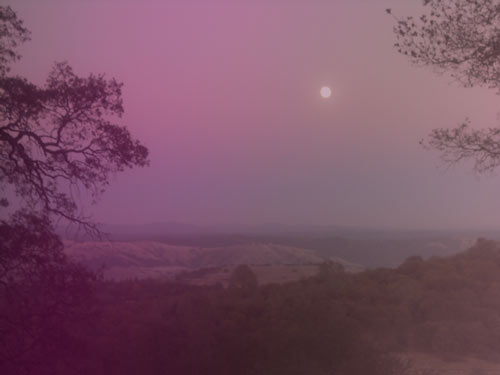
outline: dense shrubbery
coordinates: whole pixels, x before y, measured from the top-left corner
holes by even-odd
[[[429,352],[451,359],[469,355],[493,359],[497,359],[500,347],[500,249],[495,242],[480,240],[475,246],[466,252],[447,258],[433,257],[426,261],[418,257],[410,257],[396,270],[382,269],[368,271],[352,277],[349,282],[354,296],[353,310],[366,331],[371,333],[375,339],[387,342],[387,350],[416,350]]]
[[[8,6],[0,6],[0,374],[44,374],[67,373],[86,361],[73,358],[73,353],[81,353],[81,346],[88,338],[77,339],[78,325],[91,321],[93,290],[97,275],[81,266],[74,264],[66,257],[62,242],[54,230],[52,223],[60,220],[75,224],[91,233],[98,234],[97,225],[83,215],[76,196],[85,191],[94,199],[106,188],[112,175],[125,169],[148,164],[148,149],[134,139],[126,128],[112,122],[123,115],[121,84],[102,75],[77,76],[67,63],[56,63],[48,76],[45,85],[38,86],[24,78],[10,73],[10,64],[21,58],[16,48],[30,38],[30,33],[16,13]]]
[[[316,277],[288,284],[256,286],[249,267],[237,267],[231,287],[213,286],[202,287],[156,281],[98,282],[98,289],[90,308],[93,312],[92,319],[65,326],[66,342],[73,344],[64,351],[66,356],[51,373],[56,374],[230,374],[385,374],[404,374],[407,366],[396,358],[393,353],[417,350],[439,355],[448,359],[470,356],[497,359],[500,347],[500,248],[496,243],[483,240],[467,252],[450,257],[425,260],[419,257],[408,258],[398,269],[376,269],[357,274],[349,274],[326,263]]]
[[[500,349],[500,248],[494,242],[481,241],[467,252],[451,257],[425,260],[412,256],[398,268],[370,270],[359,274],[347,274],[327,266],[317,277],[290,284],[255,286],[245,267],[241,267],[241,275],[233,275],[234,285],[225,289],[220,286],[202,287],[152,281],[107,282],[101,285],[97,303],[98,317],[90,327],[74,329],[75,340],[81,344],[77,357],[63,373],[122,374],[303,374],[404,374],[406,366],[390,354],[412,350],[425,351],[451,359],[467,355],[497,359]]]
[[[263,374],[329,374],[333,373],[352,374],[404,374],[404,369],[398,360],[371,345],[360,324],[348,314],[348,306],[337,302],[334,294],[328,295],[328,283],[314,281],[284,285],[272,285],[255,288],[251,285],[235,285],[227,289],[220,287],[195,287],[183,285],[163,284],[151,282],[108,283],[101,296],[102,316],[96,331],[87,336],[89,352],[87,364],[93,374]]]
[[[0,374],[52,374],[54,368],[78,351],[78,343],[74,336],[75,322],[82,323],[92,320],[91,311],[94,304],[92,300],[94,296],[93,288],[99,276],[78,265],[70,262],[65,255],[62,243],[57,235],[52,231],[48,219],[31,214],[24,213],[15,215],[9,224],[0,220]]]

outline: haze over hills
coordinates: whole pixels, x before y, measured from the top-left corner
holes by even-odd
[[[495,239],[500,239],[500,230],[493,228],[477,228],[445,229],[438,230],[434,229],[409,229],[365,227],[342,225],[298,225],[275,223],[266,223],[250,225],[237,224],[197,225],[174,221],[164,222],[158,222],[143,224],[102,224],[98,227],[102,232],[107,233],[115,240],[160,239],[175,236],[214,235],[216,234],[254,236],[299,236],[332,237],[336,236],[359,239],[389,239],[402,239],[428,237],[481,237]],[[71,236],[67,232],[60,230],[62,236]]]
[[[108,225],[100,228],[108,233],[110,241],[97,241],[85,239],[81,241],[66,240],[66,251],[73,258],[93,268],[105,267],[105,277],[121,279],[135,277],[172,277],[180,272],[205,268],[247,264],[256,266],[299,265],[318,264],[332,259],[344,265],[347,270],[352,271],[360,270],[365,267],[396,267],[411,255],[419,255],[425,258],[433,256],[444,256],[462,251],[473,245],[476,239],[472,233],[452,232],[365,230],[360,228],[332,227],[301,227],[274,225],[265,230],[258,231],[248,227],[246,232],[225,232],[182,223],[158,223],[147,225]]]
[[[295,247],[274,244],[252,243],[208,248],[173,245],[152,241],[116,242],[81,242],[65,241],[66,253],[73,259],[90,267],[96,269],[104,266],[105,276],[118,279],[140,277],[172,277],[182,271],[188,271],[203,268],[213,268],[243,264],[258,266],[285,265],[304,265],[319,264],[328,259],[333,260],[343,265],[345,269],[352,271],[362,270],[362,267],[339,258],[327,258],[317,255],[314,251]]]

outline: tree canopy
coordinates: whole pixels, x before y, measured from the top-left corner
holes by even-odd
[[[424,13],[419,16],[410,16],[396,19],[394,30],[397,40],[395,46],[400,53],[408,57],[410,61],[418,66],[430,66],[440,73],[449,73],[464,87],[483,86],[496,90],[500,95],[500,2],[496,0],[423,0]],[[481,172],[490,171],[500,166],[500,128],[494,127],[480,130],[472,128],[469,121],[465,121],[454,129],[443,128],[432,130],[428,140],[423,142],[426,146],[440,151],[445,161],[452,163],[464,160],[472,160],[476,171]]]
[[[71,188],[84,188],[97,196],[107,184],[110,173],[120,171],[127,167],[147,165],[148,150],[133,138],[126,128],[112,123],[109,116],[121,116],[123,112],[120,84],[113,79],[107,80],[101,75],[91,75],[86,78],[79,78],[67,63],[58,63],[51,72],[44,87],[40,88],[20,77],[0,77],[0,113],[1,117],[0,136],[0,184],[9,184],[15,187],[16,193],[30,204],[46,213],[59,215],[69,220],[87,224],[77,213],[77,206],[71,194]]]
[[[22,20],[19,19],[14,11],[9,7],[0,7],[0,23],[2,26],[0,29],[0,74],[3,75],[9,71],[9,63],[18,60],[21,56],[17,53],[16,48],[19,44],[29,40],[29,33],[28,29],[24,27]]]
[[[64,350],[70,350],[73,339],[66,329],[67,323],[83,319],[91,297],[96,274],[70,261],[65,255],[62,241],[54,231],[51,221],[61,218],[80,225],[95,235],[99,232],[95,224],[80,211],[75,196],[75,191],[88,191],[94,199],[105,189],[112,174],[128,168],[148,165],[148,149],[132,137],[128,129],[113,122],[123,114],[121,84],[102,75],[77,76],[67,62],[56,63],[43,86],[39,86],[20,76],[10,74],[10,64],[21,58],[15,47],[29,39],[29,32],[11,8],[0,6],[0,193],[0,277],[0,373],[46,373],[52,373],[59,359],[66,357]],[[5,209],[9,204],[8,197],[16,201],[14,213]]]
[[[22,198],[29,208],[38,210],[44,214],[55,215],[91,228],[96,228],[78,211],[72,190],[82,188],[90,192],[94,198],[101,193],[109,182],[110,174],[135,166],[145,166],[148,162],[148,149],[138,141],[133,139],[128,129],[112,122],[123,115],[122,84],[113,79],[106,79],[104,75],[91,75],[83,78],[76,75],[67,62],[56,63],[49,75],[44,86],[40,87],[19,76],[9,76],[9,63],[20,58],[14,48],[28,39],[28,31],[10,8],[0,8],[0,116],[0,188],[12,187],[18,197]],[[3,205],[7,203],[4,196]]]

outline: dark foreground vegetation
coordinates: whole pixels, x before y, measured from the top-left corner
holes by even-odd
[[[21,58],[15,48],[29,39],[29,32],[10,7],[0,7],[0,207],[2,214],[0,222],[0,374],[72,375],[157,374],[235,375],[280,374],[403,375],[408,367],[397,358],[397,352],[414,351],[428,352],[452,360],[466,355],[500,361],[500,246],[484,240],[467,252],[447,258],[410,258],[396,269],[376,269],[357,274],[342,273],[334,264],[323,264],[317,277],[289,284],[258,286],[254,274],[245,266],[237,268],[227,289],[220,286],[200,287],[155,281],[111,283],[103,281],[81,266],[72,264],[64,255],[62,242],[51,226],[61,218],[98,235],[99,229],[81,213],[71,189],[87,191],[94,199],[108,186],[110,176],[127,168],[147,166],[149,150],[132,137],[126,128],[110,121],[123,115],[121,84],[102,75],[77,76],[66,62],[56,64],[42,87],[10,73],[9,64]],[[467,86],[484,85],[498,89],[498,29],[494,20],[499,8],[490,1],[424,0],[431,13],[414,23],[412,18],[397,20],[398,48],[416,62],[450,71]],[[437,129],[431,135],[428,146],[442,152],[445,161],[473,160],[476,171],[490,171],[500,166],[498,129],[471,130],[466,122],[453,130]]]
[[[398,269],[376,269],[357,274],[344,273],[334,264],[322,264],[316,277],[283,285],[257,285],[255,277],[247,266],[240,266],[233,272],[229,287],[215,286],[200,287],[159,281],[95,282],[93,296],[79,313],[51,327],[58,334],[33,351],[27,348],[21,360],[2,361],[0,369],[1,374],[29,373],[41,374],[338,374],[404,374],[409,366],[398,359],[397,354],[409,351],[427,352],[449,360],[470,356],[499,361],[500,345],[500,246],[495,242],[480,240],[472,249],[454,256],[424,260],[418,257],[408,258]],[[3,347],[12,346],[16,340],[29,338],[1,336]]]

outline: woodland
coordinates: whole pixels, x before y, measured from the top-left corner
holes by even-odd
[[[284,284],[259,285],[250,267],[241,265],[234,270],[227,286],[196,286],[162,280],[105,281],[101,275],[69,260],[64,251],[62,240],[53,227],[60,219],[74,224],[93,236],[101,234],[95,224],[81,213],[71,191],[82,188],[96,198],[107,186],[112,175],[128,168],[148,166],[149,152],[126,128],[115,123],[123,113],[121,84],[102,75],[78,76],[67,62],[56,63],[43,87],[10,73],[10,64],[21,58],[16,48],[30,38],[29,31],[10,7],[0,7],[0,206],[0,374],[148,374],[276,374],[410,375],[412,364],[402,358],[405,352],[424,352],[451,361],[470,356],[500,362],[500,245],[484,239],[463,253],[446,257],[408,257],[399,267],[369,269],[359,273],[346,273],[334,262],[319,264],[317,276]],[[482,85],[498,89],[498,3],[486,0],[423,1],[430,14],[419,19],[396,19],[397,48],[414,62],[448,71],[465,86]],[[424,144],[441,152],[447,162],[472,160],[478,173],[497,168],[500,160],[498,129],[472,130],[467,122],[454,129],[436,129]]]

